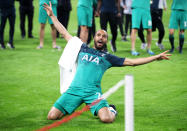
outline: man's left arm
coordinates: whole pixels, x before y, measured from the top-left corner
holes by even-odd
[[[168,51],[166,51],[157,55],[144,58],[130,59],[126,58],[124,61],[123,65],[126,66],[136,66],[146,64],[156,60],[169,60],[169,57],[167,56],[171,56],[171,54],[167,54]]]

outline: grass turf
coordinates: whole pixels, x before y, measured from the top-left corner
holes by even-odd
[[[47,113],[53,104],[60,95],[59,90],[59,71],[57,63],[60,57],[61,52],[52,49],[52,42],[50,34],[50,26],[47,24],[45,31],[45,45],[43,50],[36,50],[36,47],[39,43],[39,30],[40,26],[38,22],[38,1],[34,1],[35,10],[34,19],[34,27],[33,31],[34,39],[29,39],[27,38],[23,40],[21,38],[19,26],[19,14],[18,10],[19,4],[15,1],[16,9],[16,22],[14,40],[16,49],[12,50],[8,49],[4,50],[0,50],[0,122],[0,130],[13,131],[20,131],[35,130],[53,122],[46,119]],[[176,50],[173,54],[170,61],[158,61],[145,65],[135,67],[113,68],[109,69],[105,74],[102,80],[103,93],[106,91],[124,77],[125,74],[133,74],[135,81],[135,130],[140,131],[182,131],[187,130],[187,77],[187,47],[185,42],[184,47],[184,54],[179,54]],[[85,112],[80,116],[52,130],[77,131],[82,131],[89,130],[93,131],[97,130],[104,131],[119,131],[124,130],[124,102],[123,87],[107,99],[109,103],[115,104],[118,111],[118,115],[115,122],[111,124],[104,124],[100,122],[98,118],[93,116],[90,112]],[[121,39],[120,33],[118,33],[117,47],[118,51],[114,54],[122,57],[135,58],[139,58],[130,55],[130,42],[122,42]],[[77,1],[72,1],[73,9],[71,13],[70,21],[68,29],[71,34],[76,35],[77,26],[76,11],[76,5]],[[164,14],[163,19],[166,31],[163,44],[168,50],[170,47],[168,40],[168,25],[170,13],[171,2],[168,0],[168,10]],[[136,44],[136,48],[141,53],[140,57],[145,57],[149,56],[146,52],[139,49],[141,42],[137,39]],[[161,52],[155,45],[155,40],[152,41],[152,49],[156,54]],[[57,39],[57,44],[64,47],[66,43],[64,39]],[[8,39],[8,34],[9,28],[7,23],[5,31],[5,43]],[[175,36],[175,45],[178,46],[178,37],[176,31]],[[99,29],[99,19],[96,18],[97,29]],[[157,33],[153,33],[153,38],[157,38]],[[110,30],[109,31],[109,39],[111,39]]]

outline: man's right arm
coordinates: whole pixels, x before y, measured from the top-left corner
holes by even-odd
[[[55,16],[53,15],[49,17],[51,18],[53,22],[55,27],[60,34],[62,34],[63,38],[68,41],[72,38],[72,37],[66,29],[58,20],[56,17],[57,16]]]
[[[70,35],[69,33],[63,25],[61,24],[53,13],[51,5],[51,4],[50,2],[50,6],[45,3],[44,4],[43,6],[46,8],[44,8],[46,11],[48,15],[48,17],[49,15],[52,20],[55,27],[59,33],[63,36],[66,41],[69,41],[72,37],[71,33]]]

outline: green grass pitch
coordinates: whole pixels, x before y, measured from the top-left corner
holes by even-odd
[[[16,49],[12,50],[8,49],[4,50],[0,50],[0,131],[29,131],[36,130],[54,122],[46,119],[49,110],[56,100],[60,95],[59,88],[59,71],[58,62],[62,51],[54,51],[52,48],[52,39],[50,33],[50,27],[48,23],[45,30],[45,39],[44,48],[41,50],[36,50],[36,48],[39,43],[39,30],[40,26],[38,20],[39,0],[33,2],[35,7],[34,14],[34,23],[33,34],[36,38],[22,40],[21,38],[19,26],[19,3],[15,1],[16,9],[16,20],[14,42]],[[116,84],[119,80],[123,79],[125,74],[133,74],[135,81],[135,106],[135,131],[183,131],[187,130],[187,42],[185,41],[183,54],[179,54],[175,49],[170,61],[156,61],[152,63],[135,67],[113,68],[109,69],[105,74],[102,80],[102,89],[104,93],[106,91],[111,87]],[[114,123],[110,124],[104,124],[100,122],[98,118],[93,116],[89,111],[84,113],[80,116],[56,128],[51,130],[56,131],[124,131],[124,103],[123,86],[116,92],[107,99],[109,103],[117,105],[118,115]],[[121,57],[138,58],[130,55],[131,42],[122,42],[120,34],[118,31],[117,46],[118,51],[114,54]],[[77,27],[77,23],[76,8],[77,0],[72,0],[73,9],[71,15],[68,30],[72,35],[76,35]],[[168,0],[168,9],[164,13],[163,19],[166,32],[163,43],[166,49],[170,49],[170,45],[168,39],[168,26],[170,13],[171,1]],[[148,57],[148,54],[140,49],[141,42],[137,38],[136,47],[141,54],[139,57]],[[152,44],[152,49],[156,54],[161,52],[155,44],[156,40],[153,39]],[[57,44],[64,48],[66,42],[62,39],[57,39]],[[8,42],[8,36],[9,28],[7,22],[5,32],[5,42]],[[175,46],[178,47],[178,30],[175,33]],[[100,29],[99,18],[96,19],[97,30]],[[157,32],[154,32],[152,38],[157,38]],[[110,30],[109,28],[109,40],[111,39]],[[79,110],[85,105],[83,104],[78,110]],[[109,44],[108,48],[111,53]],[[187,38],[186,32],[185,37]]]

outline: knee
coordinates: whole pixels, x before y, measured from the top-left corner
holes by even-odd
[[[160,34],[161,33],[165,33],[164,27],[163,29],[159,29]]]
[[[56,29],[54,25],[55,24],[51,24],[51,29],[52,31],[56,31]]]
[[[52,107],[48,114],[47,119],[50,120],[56,120],[61,118],[64,114],[58,109],[54,107]]]
[[[40,29],[43,30],[45,29],[45,24],[41,24]]]
[[[87,33],[88,31],[88,30],[87,26],[81,26],[81,32]]]
[[[152,29],[148,29],[147,32],[148,35],[152,34]]]
[[[170,35],[173,35],[174,33],[174,29],[170,29],[169,32]]]
[[[132,33],[131,31],[132,34],[136,34],[138,30],[136,29],[132,29]]]
[[[184,34],[184,30],[180,30],[179,34]]]
[[[52,112],[49,112],[47,118],[49,120],[57,120],[57,118],[58,118],[56,114]]]
[[[115,119],[110,116],[101,116],[100,119],[103,123],[112,123],[114,120]]]

